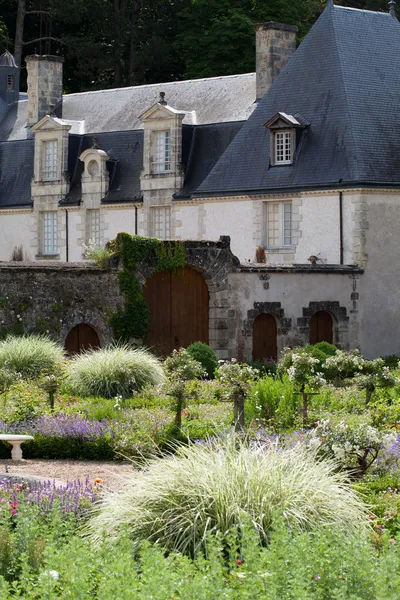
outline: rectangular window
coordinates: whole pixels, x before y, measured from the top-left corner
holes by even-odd
[[[272,248],[275,247],[287,247],[292,245],[292,206],[291,202],[287,202],[283,203],[266,203],[267,236],[267,246]]]
[[[100,243],[100,210],[96,209],[97,210],[88,210],[87,212],[88,228],[87,226],[88,236],[88,240],[97,245],[101,244]]]
[[[7,75],[7,91],[10,92],[14,91],[14,79],[13,75]]]
[[[54,255],[58,254],[57,231],[57,212],[44,212],[42,225],[43,231],[43,251],[42,251],[44,255]]]
[[[52,140],[43,142],[42,153],[42,181],[51,181],[57,179],[57,141]]]
[[[288,131],[281,131],[275,133],[275,164],[292,164],[292,132]]]
[[[153,173],[159,174],[169,172],[171,168],[170,153],[170,130],[164,131],[155,132],[155,159],[153,165]]]
[[[170,239],[170,218],[171,210],[169,206],[164,207],[155,207],[150,209],[150,236],[158,238],[164,240]]]

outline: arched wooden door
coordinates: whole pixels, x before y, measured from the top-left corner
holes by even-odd
[[[259,315],[255,320],[253,326],[253,361],[271,359],[275,361],[277,360],[277,326],[275,318],[270,314],[263,313]]]
[[[156,274],[147,281],[144,287],[144,293],[149,309],[149,330],[145,342],[147,346],[154,348],[154,351],[162,355],[170,354],[175,349],[188,346],[192,343],[198,341],[208,343],[209,337],[209,294],[207,286],[201,274],[189,267],[185,267],[182,271],[176,273],[168,272],[161,272]]]
[[[333,321],[331,316],[328,312],[322,311],[318,311],[311,317],[310,326],[310,344],[315,344],[324,341],[333,344]]]
[[[89,325],[85,323],[80,323],[70,330],[65,341],[65,349],[70,354],[74,354],[79,353],[90,348],[100,348],[100,340],[95,330]]]

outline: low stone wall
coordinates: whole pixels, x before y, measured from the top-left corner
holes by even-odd
[[[96,330],[102,346],[111,341],[113,336],[109,320],[111,313],[122,308],[123,300],[120,294],[117,269],[105,271],[91,265],[64,263],[43,264],[29,263],[7,263],[0,265],[0,334],[3,338],[8,332],[25,333],[46,333],[63,343],[69,331],[78,323],[88,323]]]

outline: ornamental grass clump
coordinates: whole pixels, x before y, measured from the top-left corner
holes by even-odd
[[[165,548],[189,554],[195,553],[205,545],[208,534],[218,534],[224,536],[233,531],[240,536],[244,523],[250,523],[257,533],[261,544],[267,544],[273,521],[280,514],[290,529],[304,531],[320,526],[332,525],[358,531],[366,522],[368,512],[333,460],[318,460],[314,452],[298,447],[285,450],[274,444],[250,444],[232,433],[224,439],[178,448],[177,453],[166,458],[151,458],[145,468],[134,472],[121,490],[107,495],[88,524],[88,536],[97,544],[105,537],[117,541],[122,531],[127,530],[136,543],[145,540],[158,543]]]
[[[0,368],[9,372],[18,373],[25,378],[36,378],[45,372],[58,371],[63,362],[65,357],[62,347],[48,337],[39,335],[28,335],[20,337],[7,336],[5,340],[0,341]]]
[[[131,396],[133,392],[141,391],[144,387],[163,383],[165,379],[164,371],[162,365],[158,359],[146,349],[134,349],[127,345],[114,346],[98,350],[89,350],[75,357],[68,363],[66,373],[66,387],[74,394],[86,397],[91,396],[96,397],[114,398],[119,395],[125,398]]]

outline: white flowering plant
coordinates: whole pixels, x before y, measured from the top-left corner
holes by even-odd
[[[308,442],[313,447],[318,446],[322,455],[336,459],[343,469],[347,470],[356,476],[361,476],[374,464],[381,450],[394,443],[396,437],[394,433],[380,430],[363,421],[353,421],[343,420],[337,423],[328,419],[319,422],[309,435]]]
[[[308,418],[308,403],[309,395],[317,389],[327,383],[322,373],[322,365],[321,360],[313,356],[305,348],[296,348],[294,349],[285,349],[278,364],[278,373],[282,375],[286,373],[294,387],[302,397],[302,405],[303,425],[306,425]]]
[[[258,376],[258,371],[250,366],[239,362],[234,359],[230,361],[219,361],[219,366],[216,371],[216,378],[220,381],[223,386],[223,390],[222,397],[227,401],[233,401],[234,405],[234,420],[236,430],[244,427],[244,403],[245,397],[250,393],[251,385]]]

